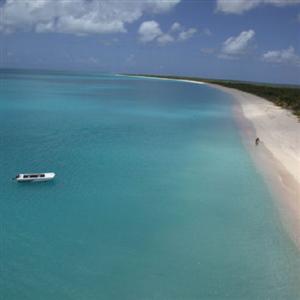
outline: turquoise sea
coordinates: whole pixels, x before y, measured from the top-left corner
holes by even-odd
[[[63,300],[126,299],[130,300],[157,299],[300,299],[300,254],[284,229],[275,204],[262,178],[244,147],[232,114],[232,98],[207,86],[173,81],[90,74],[61,72],[2,70],[0,74],[0,269],[0,295],[3,300]],[[10,180],[16,173],[53,171],[58,174],[54,182],[22,184]]]

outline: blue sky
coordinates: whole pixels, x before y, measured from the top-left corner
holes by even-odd
[[[184,75],[217,78],[237,79],[269,82],[300,83],[300,0],[208,0],[204,1],[174,0],[170,1],[152,0],[111,1],[85,0],[0,0],[0,67],[11,68],[64,69],[89,70],[103,72],[152,73]]]

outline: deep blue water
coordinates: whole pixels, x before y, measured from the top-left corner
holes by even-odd
[[[0,218],[1,222],[0,271],[0,294],[4,300],[99,299],[300,299],[300,255],[281,225],[277,210],[263,181],[244,148],[232,115],[231,100],[228,96],[207,86],[173,81],[141,79],[104,75],[13,71],[0,71]],[[53,171],[57,173],[55,181],[46,183],[24,184],[14,182],[10,179],[18,172],[38,172]]]

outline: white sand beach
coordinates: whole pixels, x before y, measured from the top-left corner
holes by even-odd
[[[241,129],[241,133],[246,146],[250,152],[252,157],[266,181],[272,193],[278,201],[282,219],[289,232],[296,244],[300,247],[300,123],[295,115],[289,111],[275,105],[271,102],[251,94],[234,89],[212,84],[209,85],[232,95],[238,104],[235,108],[238,123]],[[261,143],[255,147],[255,137],[259,137]]]
[[[300,184],[300,123],[297,119],[297,117],[287,110],[275,105],[271,102],[251,94],[229,88],[217,86],[218,88],[233,95],[240,105],[244,116],[250,121],[251,121],[256,133],[264,145],[272,154],[293,176]]]

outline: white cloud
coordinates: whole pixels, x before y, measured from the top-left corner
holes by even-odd
[[[252,42],[254,38],[255,34],[254,30],[249,30],[247,31],[242,31],[238,36],[234,37],[230,37],[226,40],[224,42],[222,46],[221,53],[220,57],[225,58],[236,58],[244,54],[248,53],[251,47]]]
[[[286,49],[269,51],[263,54],[262,59],[267,62],[271,63],[275,63],[292,64],[298,66],[300,66],[300,56],[296,54],[295,50],[291,45],[290,47]]]
[[[122,32],[126,32],[126,25],[135,21],[147,13],[163,13],[169,11],[182,0],[172,0],[164,1],[156,0],[134,1],[118,1],[108,0],[104,1],[94,0],[58,1],[54,0],[7,0],[0,8],[0,31],[5,32],[12,32],[18,30],[23,30],[41,32],[57,32],[81,35],[86,34],[96,34]]]
[[[183,41],[191,38],[197,31],[195,28],[189,28],[189,29],[185,31],[181,31],[179,34],[178,39],[179,41]]]
[[[165,45],[177,41],[183,41],[191,38],[198,30],[194,28],[190,28],[186,30],[184,28],[181,24],[177,22],[173,23],[168,32],[163,32],[160,27],[159,23],[153,20],[151,21],[146,21],[141,24],[138,30],[139,38],[140,42],[146,43],[155,41],[161,45]]]
[[[255,7],[260,4],[261,1],[259,0],[237,0],[233,1],[229,0],[217,0],[217,11],[219,11],[225,13],[229,13],[242,14],[242,13]]]
[[[174,42],[174,38],[169,34],[163,34],[157,38],[157,42],[161,45],[165,45],[169,43]]]
[[[152,20],[153,21],[146,21],[141,24],[138,31],[140,41],[145,43],[150,42],[154,40],[163,34],[160,28],[160,26],[157,22]]]
[[[171,27],[170,31],[173,31],[174,32],[182,30],[182,27],[180,23],[176,22],[174,22]]]
[[[263,4],[268,5],[272,5],[280,7],[283,6],[300,4],[300,0],[217,0],[217,11],[219,11],[225,13],[241,14],[258,6]]]

